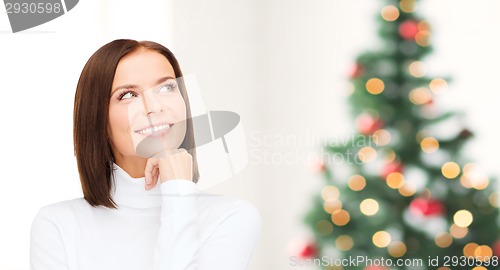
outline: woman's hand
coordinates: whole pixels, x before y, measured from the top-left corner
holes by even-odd
[[[156,186],[159,178],[162,184],[163,183],[169,180],[176,179],[192,180],[192,156],[183,148],[165,151],[147,160],[145,171],[145,189],[149,190]]]

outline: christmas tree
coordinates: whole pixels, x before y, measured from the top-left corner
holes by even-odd
[[[468,159],[463,146],[474,134],[464,126],[460,112],[443,110],[438,98],[449,98],[449,78],[429,76],[426,72],[424,59],[431,51],[431,26],[416,13],[417,0],[387,0],[377,15],[382,47],[362,54],[356,59],[350,80],[352,88],[349,96],[356,133],[345,143],[330,143],[324,146],[325,159],[319,168],[325,182],[313,201],[313,207],[303,219],[314,234],[314,241],[304,246],[299,255],[301,259],[324,269],[500,269],[500,254],[497,193],[494,189],[494,179],[485,174],[476,163]]]

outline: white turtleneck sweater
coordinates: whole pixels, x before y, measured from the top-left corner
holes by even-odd
[[[194,182],[181,179],[171,180],[164,183],[158,182],[156,187],[148,191],[144,190],[145,178],[132,178],[120,166],[114,165],[114,187],[112,195],[119,209],[112,209],[101,206],[92,207],[82,198],[65,201],[42,207],[34,219],[31,228],[30,256],[31,270],[168,270],[242,270],[246,268],[261,230],[261,219],[258,210],[246,200],[219,195],[208,194],[199,190]]]

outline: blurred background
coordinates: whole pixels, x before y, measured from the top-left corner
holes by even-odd
[[[206,107],[212,110],[229,110],[240,114],[245,130],[249,159],[248,167],[235,177],[210,189],[209,192],[235,195],[249,200],[261,211],[263,230],[248,269],[318,269],[313,267],[290,266],[290,256],[297,255],[296,243],[303,243],[312,237],[310,228],[301,221],[312,206],[312,199],[324,185],[317,170],[319,153],[326,139],[340,140],[356,132],[346,95],[356,57],[364,51],[379,48],[380,42],[376,20],[386,1],[322,1],[287,0],[261,1],[198,0],[125,2],[88,0],[82,1],[70,12],[55,20],[23,32],[12,34],[5,11],[0,9],[0,67],[3,98],[1,99],[3,158],[1,164],[3,186],[0,190],[0,212],[4,215],[0,224],[0,269],[29,269],[29,231],[32,219],[41,206],[59,201],[82,196],[72,145],[72,118],[74,93],[81,70],[92,53],[102,45],[117,38],[158,41],[176,53],[184,73],[196,76]],[[480,164],[489,175],[500,175],[498,160],[500,149],[496,119],[500,112],[498,104],[500,41],[495,33],[500,33],[499,2],[494,0],[443,0],[439,1],[421,0],[414,11],[426,19],[432,27],[431,43],[434,51],[422,60],[429,76],[451,76],[447,92],[440,96],[440,106],[465,112],[466,126],[475,133],[465,151],[467,157]]]

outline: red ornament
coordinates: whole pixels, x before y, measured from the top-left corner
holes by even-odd
[[[401,173],[403,170],[403,165],[398,162],[394,161],[396,162],[387,163],[383,170],[381,176],[381,178],[385,180],[389,174],[394,173],[392,172],[397,172]]]
[[[317,162],[312,162],[310,165],[310,170],[311,170],[318,173],[323,172],[326,170],[326,167],[323,161],[315,161]]]
[[[419,31],[418,27],[418,23],[414,21],[410,20],[409,20],[400,24],[399,28],[399,32],[401,37],[407,40],[411,40],[415,38],[415,37]]]
[[[375,118],[368,114],[364,113],[364,114],[359,115],[356,120],[356,124],[358,129],[362,134],[367,135],[368,135],[379,129],[383,127],[383,123],[379,118]]]
[[[313,243],[308,243],[300,250],[298,256],[303,259],[312,258],[316,256],[317,252],[317,248],[315,244]]]
[[[495,242],[492,247],[493,253],[496,256],[500,256],[500,240],[499,240]]]
[[[439,201],[434,199],[416,198],[410,204],[409,208],[411,213],[412,213],[419,216],[427,216],[425,217],[434,216],[439,216],[444,214],[445,210],[443,204]]]
[[[364,70],[364,68],[363,66],[359,64],[355,64],[352,68],[350,72],[350,77],[353,79],[358,78]]]

